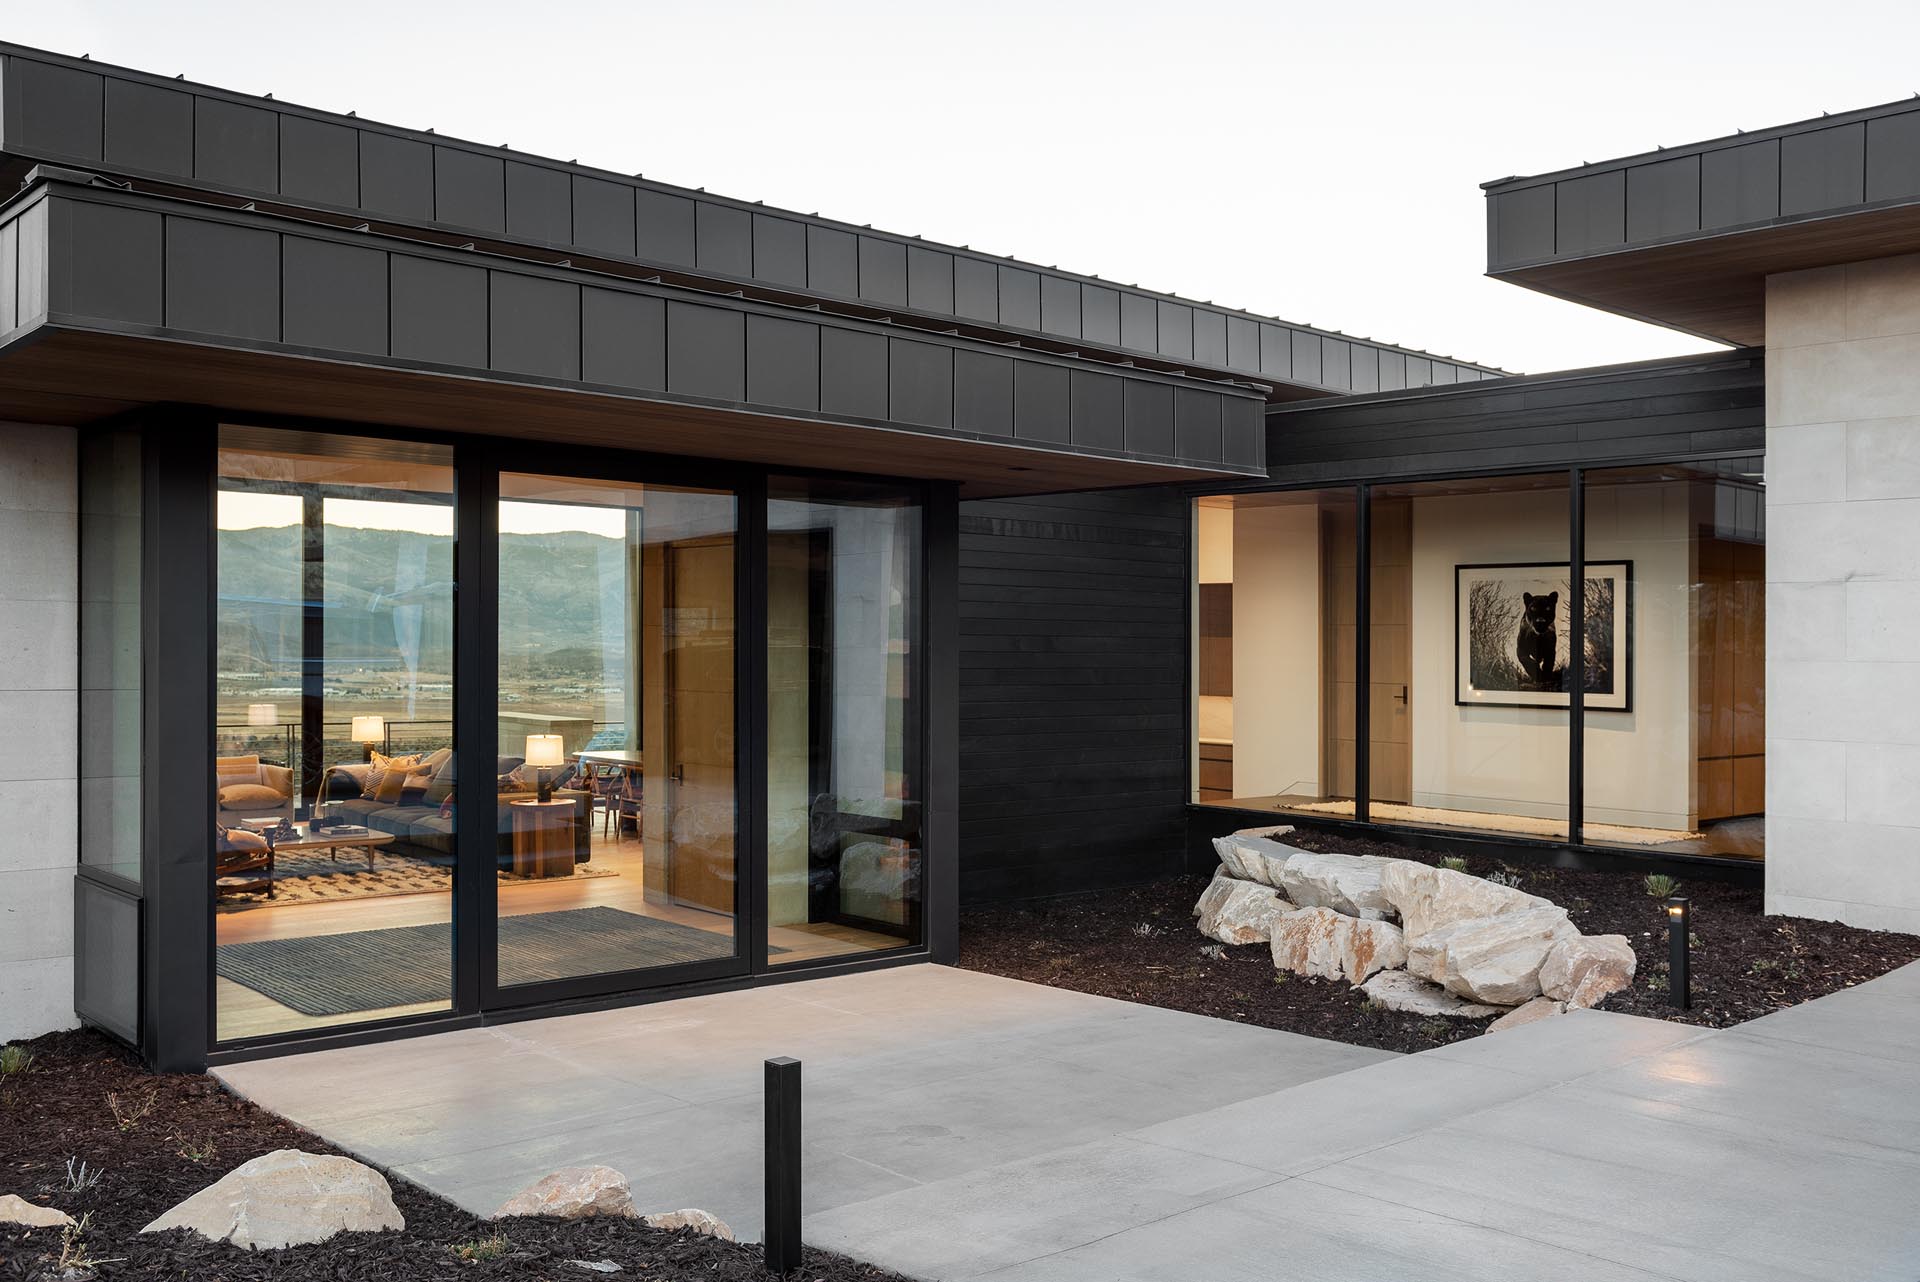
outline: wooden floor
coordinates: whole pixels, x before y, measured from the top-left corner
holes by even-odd
[[[643,890],[643,846],[631,836],[618,840],[596,830],[591,841],[591,866],[613,869],[617,875],[499,883],[498,906],[502,917],[603,905],[731,937],[733,916],[648,899]],[[216,939],[221,944],[433,924],[450,920],[453,905],[451,892],[396,895],[320,903],[281,904],[260,900],[243,909],[228,908],[216,916]],[[223,977],[216,979],[217,1036],[222,1041],[445,1011],[451,1003],[435,1002],[324,1016],[306,1015]],[[774,959],[780,964],[896,947],[898,939],[829,922],[769,927],[769,945],[786,950]]]

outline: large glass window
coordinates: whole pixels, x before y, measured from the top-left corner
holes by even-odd
[[[1605,603],[1589,613],[1587,655],[1616,679],[1609,689],[1589,679],[1584,731],[1585,840],[1590,843],[1758,859],[1764,848],[1765,507],[1759,458],[1739,458],[1712,462],[1587,471],[1584,512],[1590,602]]]
[[[209,782],[216,829],[209,888],[216,906],[217,1036],[227,1040],[447,1009],[451,1002],[453,850],[453,472],[448,448],[224,426],[220,435],[216,545],[216,778]]]
[[[1344,489],[1202,497],[1197,506],[1196,784],[1199,801],[1347,817],[1352,816],[1356,757],[1356,511],[1354,491]]]
[[[135,431],[89,432],[80,445],[81,598],[80,645],[80,855],[83,866],[139,883],[141,876],[142,631],[141,440]]]
[[[502,986],[726,959],[736,953],[735,643],[736,499],[728,492],[505,473],[499,510],[499,681],[497,785],[498,981]]]
[[[921,938],[922,810],[918,693],[920,508],[898,489],[865,484],[774,479],[768,505],[768,961],[777,964],[899,946]]]

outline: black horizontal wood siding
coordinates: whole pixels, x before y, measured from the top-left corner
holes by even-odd
[[[1407,476],[1606,464],[1764,449],[1764,354],[1758,349],[1743,350],[1588,371],[1504,379],[1463,387],[1272,406],[1267,411],[1269,483],[1302,484],[1388,479]]]
[[[963,502],[960,517],[960,871],[962,904],[1038,896],[1137,882],[1180,870],[1188,793],[1188,630],[1190,507],[1184,495],[1171,487]]]

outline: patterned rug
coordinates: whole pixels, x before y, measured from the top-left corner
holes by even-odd
[[[325,1016],[451,1000],[452,924],[444,923],[228,944],[217,947],[217,974],[306,1015]],[[716,917],[728,929],[712,931],[604,907],[502,917],[498,922],[499,972],[504,983],[524,983],[727,958],[735,954],[730,920]]]
[[[243,911],[265,903],[292,904],[327,902],[423,893],[449,893],[452,888],[451,867],[434,860],[380,851],[369,870],[364,854],[343,850],[337,861],[318,851],[298,851],[275,856],[274,896],[270,901],[261,895],[220,896],[217,907],[220,912]],[[569,877],[531,878],[502,871],[497,875],[500,886],[552,884],[572,879],[615,877],[620,874],[609,866],[577,863]]]

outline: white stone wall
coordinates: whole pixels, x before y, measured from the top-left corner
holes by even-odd
[[[73,882],[77,857],[77,501],[75,433],[68,429],[0,423],[0,1042],[73,1026]]]
[[[1920,255],[1772,276],[1767,293],[1767,910],[1879,928],[1920,931],[1920,648]]]

